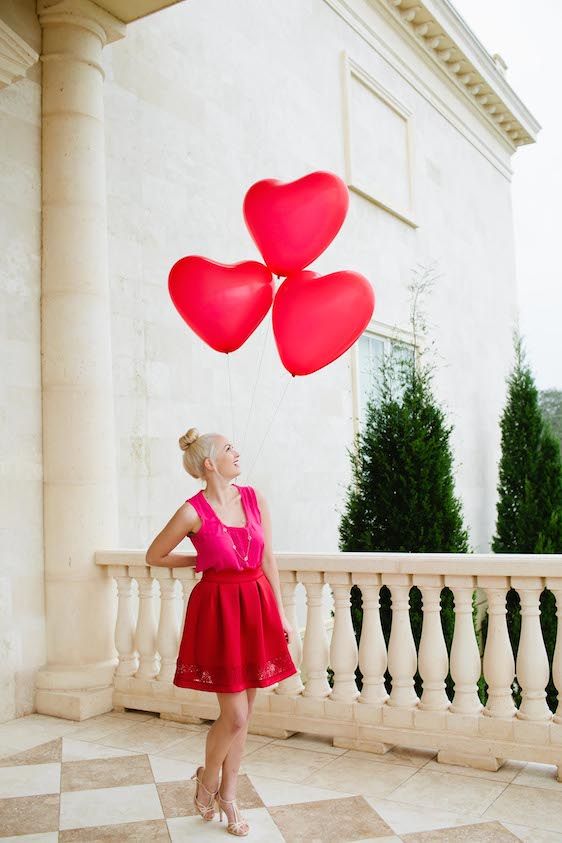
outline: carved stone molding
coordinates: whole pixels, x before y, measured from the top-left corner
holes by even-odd
[[[0,89],[25,76],[27,69],[37,62],[39,57],[38,53],[34,50],[0,18]]]
[[[541,128],[518,99],[505,80],[506,63],[497,53],[491,57],[464,24],[451,18],[454,13],[449,5],[436,0],[377,0],[426,52],[466,94],[506,139],[515,147],[535,142],[536,132]]]

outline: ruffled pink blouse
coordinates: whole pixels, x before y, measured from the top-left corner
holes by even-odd
[[[195,573],[209,569],[218,570],[240,570],[259,567],[262,562],[264,546],[264,538],[259,507],[254,489],[250,486],[240,486],[232,484],[239,491],[246,518],[246,526],[234,527],[223,524],[201,491],[187,500],[196,510],[203,525],[196,533],[187,535],[197,551]],[[251,535],[250,542],[247,535]]]

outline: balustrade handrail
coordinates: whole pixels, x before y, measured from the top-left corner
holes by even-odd
[[[289,646],[298,673],[257,694],[252,729],[284,735],[300,731],[331,735],[335,746],[384,752],[394,744],[437,748],[438,760],[496,769],[508,758],[556,764],[562,781],[562,702],[549,691],[554,711],[546,704],[549,681],[559,695],[562,691],[562,554],[493,554],[370,552],[277,552],[276,557],[285,615],[296,629],[296,586],[304,587],[306,603],[305,639],[295,636]],[[180,637],[179,619],[181,599],[183,615],[200,575],[194,571],[196,552],[178,553],[178,565],[157,565],[148,565],[144,549],[122,549],[96,551],[95,561],[117,584],[115,644],[118,655],[114,681],[114,704],[188,718],[217,716],[209,694],[172,686]],[[543,591],[548,588],[550,605],[556,607],[558,633],[554,653],[549,656],[541,628]],[[519,593],[521,622],[518,650],[514,654],[508,630],[506,599],[511,587]],[[474,595],[480,588],[488,607],[488,631],[482,657],[474,624]],[[453,593],[454,629],[449,648],[442,627],[442,589],[448,587]],[[415,641],[410,613],[411,588],[419,587],[423,617],[420,642]],[[351,595],[354,584],[361,589],[363,614],[358,642],[352,621]],[[327,583],[333,594],[334,622],[330,639],[326,636],[323,591]],[[389,588],[392,618],[389,632],[383,633],[380,596],[383,586]],[[356,669],[361,670],[361,691],[356,684]],[[186,557],[193,557],[193,566],[185,565]]]
[[[435,574],[444,576],[461,574],[476,577],[504,576],[523,577],[562,578],[562,554],[493,554],[373,552],[338,552],[334,553],[314,552],[276,552],[275,557],[279,570],[290,571],[302,569],[307,571],[326,572],[332,570],[353,573]],[[163,566],[149,566],[145,558],[145,551],[137,549],[99,550],[95,555],[96,564],[103,566],[115,565],[142,566],[158,568]],[[196,552],[188,552],[181,555],[196,557]]]

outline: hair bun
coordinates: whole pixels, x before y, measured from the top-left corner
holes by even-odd
[[[190,428],[187,433],[180,437],[179,442],[180,448],[184,451],[199,437],[199,433],[197,428]]]

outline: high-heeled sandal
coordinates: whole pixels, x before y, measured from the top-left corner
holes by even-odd
[[[249,825],[246,819],[241,816],[236,805],[236,800],[224,800],[220,794],[220,785],[215,797],[219,811],[219,819],[222,823],[222,816],[223,812],[221,804],[232,804],[234,808],[235,821],[228,821],[228,815],[224,812],[227,819],[227,830],[228,832],[237,836],[246,836],[249,831]]]
[[[194,805],[204,820],[209,821],[213,819],[215,815],[215,801],[220,785],[215,792],[209,791],[198,776],[199,770],[205,770],[201,765],[191,777],[191,779],[195,779],[197,783],[196,789],[194,793]],[[202,786],[211,796],[210,802],[206,804],[197,799],[198,796],[199,786]]]

